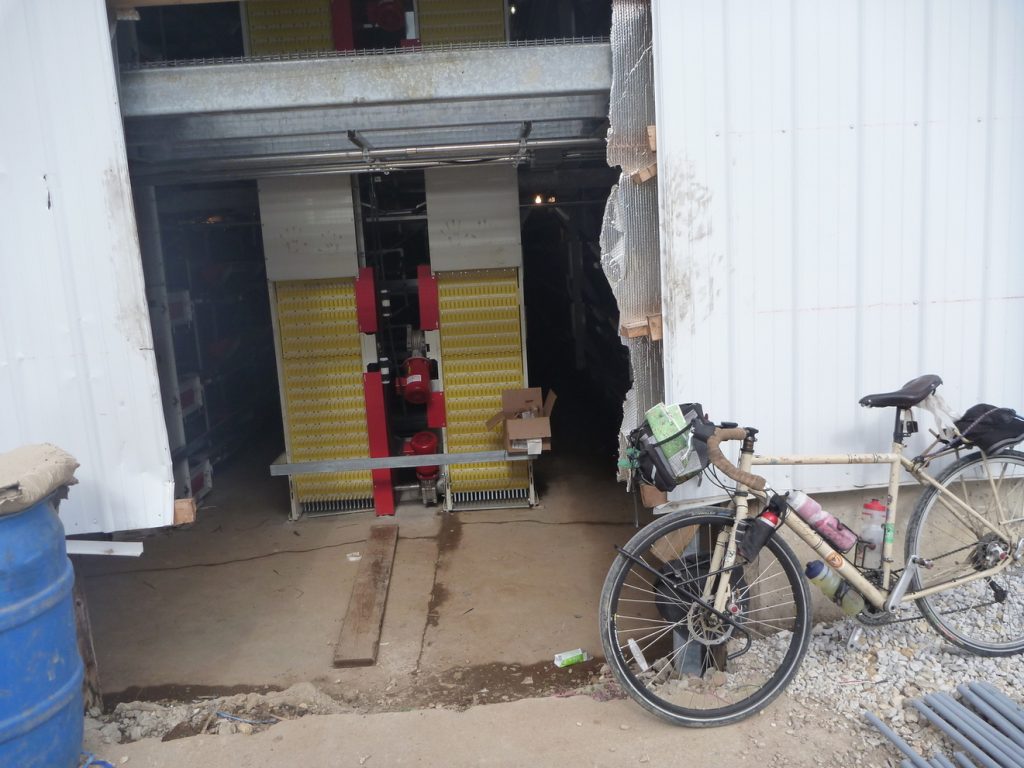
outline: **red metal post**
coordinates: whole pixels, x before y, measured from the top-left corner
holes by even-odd
[[[446,427],[446,418],[445,397],[443,391],[432,391],[427,402],[427,418],[428,428],[435,429]]]
[[[378,372],[363,373],[363,377],[368,439],[370,458],[388,457],[390,453],[390,440],[382,375]],[[372,470],[374,503],[377,516],[395,515],[395,505],[392,478],[392,470],[387,469]]]
[[[419,265],[417,269],[417,283],[419,300],[420,322],[420,329],[424,331],[439,329],[439,302],[437,280],[431,271],[430,265]]]
[[[355,292],[357,323],[361,333],[377,333],[378,327],[375,282],[373,269],[369,267],[364,267],[359,269],[359,274],[355,281]]]
[[[338,51],[355,49],[354,32],[354,22],[352,4],[352,0],[331,0],[332,32],[334,47]]]

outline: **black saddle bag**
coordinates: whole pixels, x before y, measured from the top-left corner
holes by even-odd
[[[1007,447],[1014,445],[1024,440],[1024,420],[1011,408],[999,407],[984,403],[980,403],[969,408],[960,419],[955,422],[955,426],[967,443],[979,448],[987,455]]]

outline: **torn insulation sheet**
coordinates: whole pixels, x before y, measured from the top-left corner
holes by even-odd
[[[648,0],[614,0],[612,8],[611,50],[613,71],[610,98],[607,160],[610,166],[621,168],[620,180],[611,190],[602,225],[601,240],[602,266],[619,306],[621,327],[644,323],[662,313],[657,183],[651,176],[639,173],[654,166],[656,155],[648,140],[648,125],[655,125],[651,9]],[[639,424],[645,412],[664,398],[664,374],[662,360],[662,342],[647,335],[622,339],[629,350],[633,385],[625,399],[621,431],[626,434]]]

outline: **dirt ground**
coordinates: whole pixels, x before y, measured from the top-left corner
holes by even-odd
[[[841,764],[833,761],[849,757],[849,765],[886,765],[887,751],[865,747],[859,736],[808,725],[795,732],[788,724],[789,705],[781,700],[760,715],[741,725],[715,729],[682,729],[659,722],[628,701],[599,702],[587,697],[552,697],[473,707],[465,711],[419,709],[403,712],[310,716],[282,723],[256,735],[200,736],[167,742],[152,739],[110,748],[107,759],[136,768],[195,765],[207,768],[277,768],[284,766],[327,768],[412,765],[435,766],[574,766],[683,765],[701,768],[726,765],[801,768]]]
[[[197,736],[162,742],[151,738],[129,744],[88,744],[103,758],[135,765],[272,766],[423,765],[617,765],[686,759],[694,767],[727,760],[736,765],[818,766],[848,754],[869,765],[877,751],[866,752],[860,727],[831,732],[810,726],[814,713],[804,713],[793,731],[793,703],[783,698],[765,714],[733,728],[693,731],[663,725],[597,677],[602,663],[596,616],[601,585],[614,550],[635,532],[633,503],[607,471],[594,472],[595,463],[553,454],[538,464],[544,503],[536,509],[472,511],[447,516],[413,503],[398,509],[399,538],[377,665],[335,670],[332,657],[358,566],[347,555],[359,551],[377,520],[371,513],[287,521],[287,483],[267,476],[274,447],[257,447],[221,471],[195,525],[145,538],[145,555],[138,560],[88,559],[75,564],[84,578],[107,707],[127,701],[192,701],[204,696],[279,690],[307,681],[343,704],[345,714],[311,715],[284,722],[252,735]],[[592,662],[560,670],[551,665],[554,653],[581,646],[595,657]]]

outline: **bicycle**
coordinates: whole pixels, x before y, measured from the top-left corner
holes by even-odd
[[[861,406],[897,408],[892,445],[888,453],[770,456],[754,454],[757,429],[709,422],[697,404],[685,431],[702,460],[699,468],[732,497],[727,507],[704,507],[667,513],[639,531],[619,551],[605,580],[600,602],[601,637],[607,662],[624,691],[650,712],[675,724],[700,727],[729,724],[755,714],[776,698],[796,674],[809,642],[812,625],[808,584],[795,553],[776,532],[748,559],[737,553],[765,506],[782,511],[780,521],[817,553],[866,603],[857,620],[874,626],[899,620],[900,609],[914,602],[929,625],[952,643],[978,655],[1003,656],[1024,652],[1024,455],[1009,448],[1024,440],[1024,421],[1007,408],[1012,418],[1002,430],[956,421],[957,428],[939,433],[926,451],[912,460],[903,455],[905,439],[918,430],[912,412],[943,383],[938,376],[921,376],[893,392],[865,396]],[[755,466],[889,464],[881,569],[858,567],[785,505],[786,499],[750,470]],[[893,558],[901,469],[925,487],[907,527],[903,568],[896,568]],[[737,467],[720,451],[722,441],[742,441]],[[936,460],[957,458],[934,477],[926,471]],[[708,463],[735,482],[733,490],[724,485]]]

